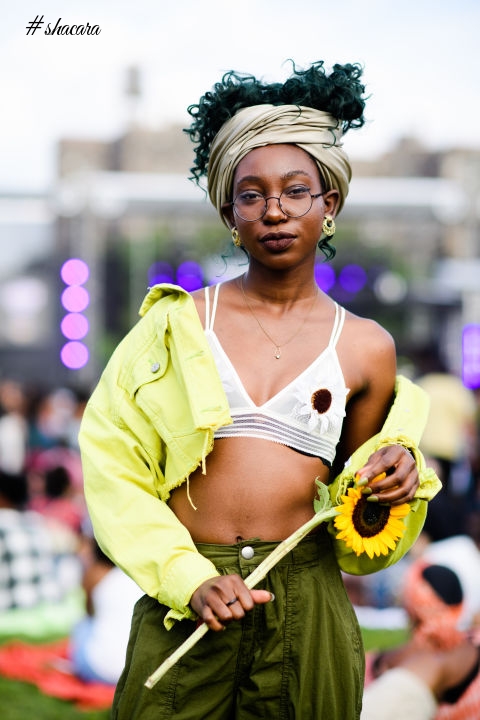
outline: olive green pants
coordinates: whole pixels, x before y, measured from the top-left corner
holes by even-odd
[[[274,593],[276,600],[265,605],[257,605],[241,622],[232,622],[224,632],[209,632],[150,690],[143,686],[147,678],[195,629],[195,622],[179,621],[170,632],[165,630],[163,620],[168,609],[148,596],[141,598],[135,607],[125,669],[117,686],[112,717],[116,720],[279,720],[359,720],[364,676],[364,654],[359,626],[347,596],[328,536],[323,532],[304,540],[278,564],[259,586]],[[199,551],[213,561],[221,573],[239,573],[244,579],[277,544],[249,541],[232,546],[198,545]],[[247,545],[254,549],[254,557],[244,558],[241,550]]]

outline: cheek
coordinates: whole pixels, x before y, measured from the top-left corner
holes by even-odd
[[[311,215],[308,219],[308,232],[315,236],[315,237],[319,238],[322,232],[322,225],[324,216],[323,213],[317,212]]]

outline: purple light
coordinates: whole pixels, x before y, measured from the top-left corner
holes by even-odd
[[[87,318],[83,315],[79,313],[69,313],[61,320],[61,329],[63,336],[70,340],[79,340],[83,338],[87,335],[89,328],[89,324]]]
[[[464,385],[469,388],[473,389],[480,388],[480,324],[471,324],[465,326],[463,330],[462,341],[462,374]]]
[[[177,283],[187,291],[192,291],[201,288],[203,285],[203,272],[201,267],[198,263],[191,261],[187,261],[181,264],[180,264],[177,270]]]
[[[73,258],[66,261],[62,266],[60,272],[61,277],[66,285],[82,285],[88,280],[89,274],[89,268],[87,264],[79,259]]]
[[[160,261],[152,264],[148,270],[148,285],[151,286],[162,283],[174,283],[174,271],[172,267],[168,262]]]
[[[330,265],[323,263],[316,263],[314,272],[317,284],[323,292],[328,292],[332,288],[335,283],[336,278],[335,275],[335,271]]]
[[[79,369],[85,366],[89,359],[89,352],[87,347],[81,342],[72,341],[65,344],[61,350],[60,355],[61,361],[67,368],[74,369]]]
[[[70,312],[81,312],[89,305],[89,294],[86,289],[80,286],[68,286],[63,292],[61,296],[61,302],[63,307]]]
[[[350,293],[355,293],[360,291],[367,284],[367,276],[365,271],[362,267],[352,264],[351,265],[347,265],[340,271],[339,280],[340,284],[344,290]]]

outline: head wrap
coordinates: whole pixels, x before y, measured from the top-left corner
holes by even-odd
[[[410,616],[418,621],[414,629],[413,636],[420,646],[432,646],[442,649],[447,649],[455,646],[464,639],[465,634],[458,629],[459,620],[463,609],[462,591],[458,597],[454,598],[457,602],[447,602],[445,598],[449,596],[451,581],[446,574],[444,579],[437,573],[437,577],[423,574],[427,568],[441,567],[431,565],[420,559],[413,563],[407,571],[405,576],[402,595],[403,605]],[[459,582],[457,576],[450,570],[455,579]],[[434,587],[431,581],[435,577]],[[443,571],[449,570],[442,566]]]
[[[231,194],[234,172],[239,162],[251,149],[272,144],[295,144],[311,155],[317,164],[325,190],[335,189],[339,191],[339,212],[348,193],[349,182],[351,178],[351,166],[341,143],[342,131],[341,122],[328,113],[304,106],[263,104],[242,108],[222,126],[212,142],[208,168],[208,190],[210,198],[217,210],[222,216],[222,205],[232,199]]]

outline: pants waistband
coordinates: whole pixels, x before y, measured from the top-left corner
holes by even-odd
[[[196,543],[196,547],[201,554],[211,560],[216,566],[226,566],[236,564],[243,566],[247,565],[253,567],[261,563],[281,542],[262,541],[255,539],[250,539],[231,545],[221,545],[205,543]],[[309,564],[318,560],[319,555],[324,555],[330,547],[330,539],[326,532],[319,532],[305,538],[294,548],[278,562],[278,566],[299,565]]]

